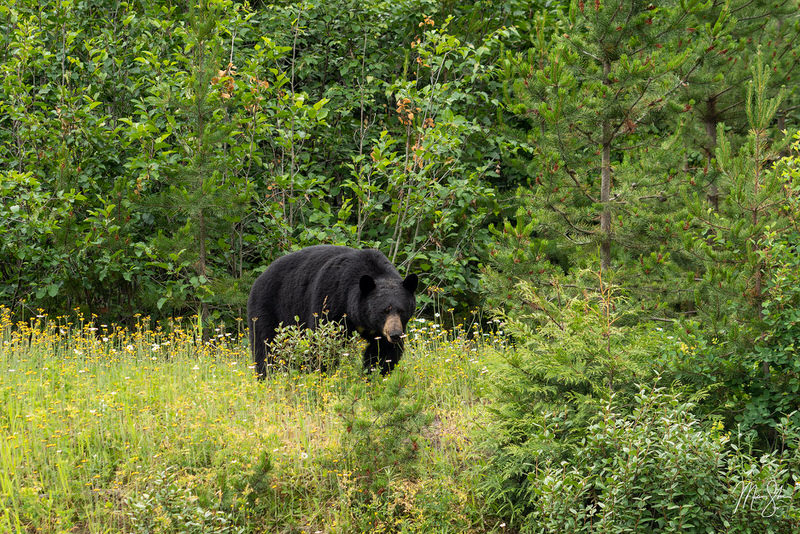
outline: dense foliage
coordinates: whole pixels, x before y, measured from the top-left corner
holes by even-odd
[[[487,238],[483,220],[496,209],[490,175],[496,175],[497,151],[484,149],[494,111],[489,92],[474,89],[485,84],[504,35],[493,30],[476,42],[462,42],[448,31],[449,19],[432,20],[408,6],[408,11],[380,3],[274,4],[251,7],[221,0],[186,8],[161,3],[14,3],[2,7],[2,113],[0,123],[3,209],[0,295],[21,315],[41,307],[53,310],[80,310],[117,320],[139,312],[160,316],[197,312],[229,319],[240,315],[251,280],[265,264],[290,249],[321,242],[378,246],[404,270],[427,272],[430,285],[447,283],[449,303],[476,298],[478,254]]]
[[[574,461],[561,464],[541,462],[527,481],[529,493],[533,495],[521,521],[524,532],[795,532],[799,520],[786,504],[792,500],[794,490],[791,470],[795,468],[788,455],[774,454],[756,459],[729,443],[730,437],[701,426],[692,414],[693,406],[672,393],[654,389],[639,391],[622,411],[611,402],[604,406],[596,422],[587,429],[586,438],[576,447]],[[752,503],[748,496],[753,494],[761,496]]]
[[[483,352],[468,395],[481,391],[483,432],[474,432],[474,479],[481,479],[480,511],[525,531],[667,529],[737,531],[737,522],[771,529],[780,519],[730,507],[736,484],[765,494],[780,485],[783,525],[796,526],[797,445],[800,402],[800,257],[800,139],[798,135],[800,6],[796,0],[572,1],[406,1],[252,2],[205,0],[197,3],[15,0],[0,5],[0,298],[17,320],[42,314],[82,314],[93,322],[138,324],[142,315],[173,329],[170,317],[193,316],[198,341],[240,324],[250,284],[271,260],[290,250],[317,243],[378,247],[405,273],[415,270],[423,281],[420,316],[459,319],[472,314],[510,343]],[[355,386],[342,396],[348,460],[361,479],[352,489],[382,496],[392,481],[375,473],[377,464],[409,462],[404,472],[412,480],[415,448],[436,422],[401,377],[368,393]],[[286,360],[307,366],[340,359],[340,348],[286,331]],[[380,510],[382,525],[404,518],[402,507],[354,494],[349,502],[361,510]],[[158,474],[164,507],[182,501],[184,490],[166,470]],[[272,468],[266,456],[247,483],[262,490]],[[704,478],[688,482],[680,469],[690,465]],[[385,454],[367,454],[375,443],[388,445]],[[370,433],[368,421],[381,421],[381,432]],[[641,465],[647,480],[627,475]],[[664,432],[676,438],[649,446]],[[671,471],[653,467],[668,458]]]
[[[547,240],[546,259],[564,269],[592,267],[595,254],[641,296],[646,307],[693,313],[692,287],[676,287],[675,280],[705,273],[705,266],[685,247],[691,194],[719,206],[725,182],[715,157],[721,125],[735,150],[746,131],[744,88],[757,55],[774,76],[764,82],[764,99],[777,95],[778,85],[793,86],[797,16],[790,3],[593,3],[479,2],[464,6],[446,2],[237,3],[219,0],[184,6],[145,2],[15,2],[2,6],[0,113],[0,193],[3,199],[0,295],[20,317],[39,309],[83,311],[119,321],[137,312],[159,317],[196,313],[229,319],[239,316],[251,280],[265,264],[290,249],[321,242],[379,247],[403,269],[422,272],[429,287],[446,287],[445,304],[465,310],[480,300],[480,266],[492,257],[497,240],[487,229],[522,207],[536,221],[535,238]],[[780,99],[764,126],[795,124],[797,96],[791,90]]]

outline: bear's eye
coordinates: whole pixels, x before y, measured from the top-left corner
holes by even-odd
[[[392,310],[392,306],[390,305],[386,307],[384,311],[386,313],[390,313]]]

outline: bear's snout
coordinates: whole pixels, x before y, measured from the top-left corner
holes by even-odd
[[[403,324],[398,314],[391,314],[387,318],[384,324],[382,334],[391,343],[397,343],[404,337]]]

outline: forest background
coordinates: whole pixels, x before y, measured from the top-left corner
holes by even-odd
[[[785,451],[797,436],[800,372],[796,341],[800,336],[800,172],[798,165],[800,10],[797,1],[569,2],[329,1],[324,3],[207,1],[195,6],[170,2],[68,1],[45,3],[12,0],[0,6],[0,300],[15,318],[80,313],[98,322],[136,324],[142,315],[160,321],[197,314],[204,329],[241,319],[250,285],[270,261],[290,250],[321,243],[380,248],[401,270],[421,276],[420,316],[498,317],[519,348],[507,362],[510,379],[498,412],[515,426],[504,434],[517,447],[504,457],[510,474],[496,492],[506,497],[520,467],[538,446],[526,441],[543,422],[528,420],[530,406],[570,398],[558,436],[566,443],[583,435],[600,402],[654,374],[699,396],[695,412],[752,437],[756,451]]]

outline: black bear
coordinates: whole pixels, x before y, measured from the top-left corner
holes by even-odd
[[[247,306],[249,338],[258,377],[265,377],[268,345],[280,325],[296,324],[312,330],[323,315],[330,321],[343,321],[348,333],[357,332],[369,343],[363,355],[364,368],[368,370],[379,367],[382,374],[390,372],[402,357],[406,325],[416,307],[415,291],[418,283],[416,274],[409,274],[404,280],[383,253],[374,249],[360,250],[342,246],[316,245],[279,257],[255,280],[250,293]]]

